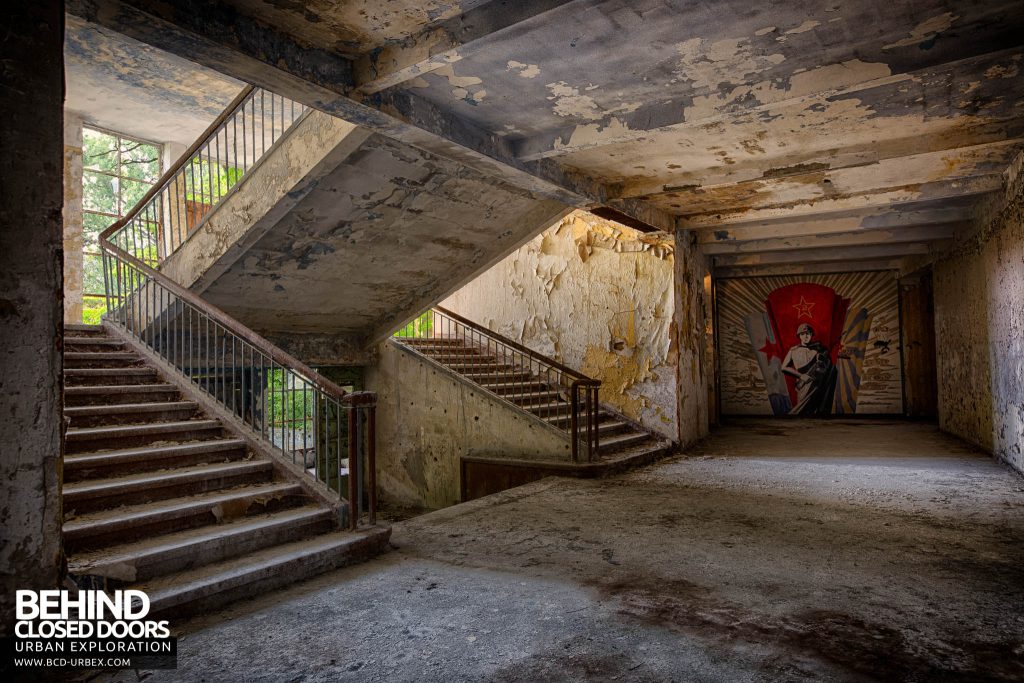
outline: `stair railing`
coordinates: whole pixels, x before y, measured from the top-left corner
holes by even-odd
[[[262,89],[247,85],[199,138],[155,184],[108,236],[110,242],[131,256],[156,267],[178,249],[205,221],[212,211],[294,126],[309,110],[306,106]]]
[[[393,341],[415,351],[417,346],[402,342],[411,339],[424,340],[433,347],[430,356],[480,384],[483,389],[547,421],[569,435],[572,462],[591,461],[596,458],[599,446],[598,419],[600,382],[442,307],[434,307],[394,334]],[[553,390],[563,400],[555,402],[548,397]],[[467,345],[475,352],[473,356],[464,355]]]
[[[348,500],[348,523],[354,530],[363,516],[364,504],[371,525],[376,515],[375,420],[376,395],[370,392],[347,392],[216,307],[170,279],[154,267],[181,244],[246,171],[250,171],[269,148],[257,146],[259,136],[273,145],[305,109],[276,95],[248,87],[125,217],[99,234],[108,311],[104,318],[153,351],[160,359],[210,397],[266,445]],[[206,208],[199,209],[186,203],[198,197]],[[222,156],[224,143],[240,151]],[[252,136],[243,140],[233,134],[236,129]],[[239,171],[218,175],[218,169],[233,168]],[[347,478],[347,490],[342,493],[342,480]]]

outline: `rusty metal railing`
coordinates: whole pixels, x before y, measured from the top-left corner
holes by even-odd
[[[542,419],[567,433],[570,440],[572,462],[591,461],[597,457],[599,444],[598,421],[600,380],[590,378],[556,361],[444,308],[434,307],[394,334],[392,341],[429,357],[473,381],[490,394]]]
[[[155,267],[181,245],[246,173],[251,170],[307,110],[304,106],[268,92],[247,87],[125,217],[99,235],[103,266],[107,312],[104,320],[128,333],[230,413],[251,434],[347,500],[351,529],[358,525],[365,509],[370,525],[376,522],[375,424],[376,394],[369,392],[347,392],[250,329],[164,275]]]
[[[161,178],[107,237],[110,242],[127,254],[155,267],[177,250],[205,221],[212,211],[293,127],[309,111],[306,106],[265,90],[247,85],[203,134]]]

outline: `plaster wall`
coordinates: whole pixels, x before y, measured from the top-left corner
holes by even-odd
[[[62,221],[63,194],[60,182],[64,158],[62,139],[63,62],[61,51],[64,18],[62,2],[24,3],[9,6],[4,17],[7,34],[0,45],[4,76],[0,83],[0,118],[3,122],[5,160],[0,170],[0,416],[0,580],[0,636],[13,635],[15,590],[55,588],[59,585],[61,570],[61,505],[60,490],[62,438]]]
[[[673,239],[663,236],[647,235],[582,211],[573,211],[444,301],[442,305],[496,332],[602,381],[600,399],[631,419],[676,441],[679,427],[675,394],[676,354],[673,345]]]
[[[989,450],[1024,473],[1024,295],[1024,180],[1021,173],[1024,158],[1021,154],[1006,171],[1006,191],[983,203],[979,208],[975,232],[962,240],[949,256],[934,265],[935,317],[940,428]]]
[[[84,264],[83,247],[83,163],[82,118],[75,113],[66,111],[64,115],[63,138],[63,239],[64,261],[63,271],[64,283],[64,321],[70,323],[81,323],[83,313],[83,270]]]
[[[492,398],[433,364],[385,342],[379,348],[379,362],[366,371],[366,389],[378,393],[377,422],[377,454],[378,482],[383,499],[399,504],[436,509],[460,503],[460,458],[469,455],[527,460],[569,461],[569,441],[555,429],[521,414],[502,401]]]

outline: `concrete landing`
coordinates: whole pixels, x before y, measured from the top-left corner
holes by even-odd
[[[866,422],[783,422],[756,420],[721,429],[695,453],[605,480],[549,479],[394,525],[393,553],[189,623],[180,623],[179,670],[154,672],[148,681],[186,680],[325,681],[693,681],[1022,680],[1024,668],[1024,477],[925,424]],[[112,680],[137,680],[129,671]]]

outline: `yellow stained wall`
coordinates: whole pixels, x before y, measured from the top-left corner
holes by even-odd
[[[673,343],[674,292],[674,239],[664,235],[647,235],[582,211],[574,211],[442,303],[445,307],[590,376],[602,380],[601,399],[635,421],[674,440],[679,440],[676,386],[677,345]]]

